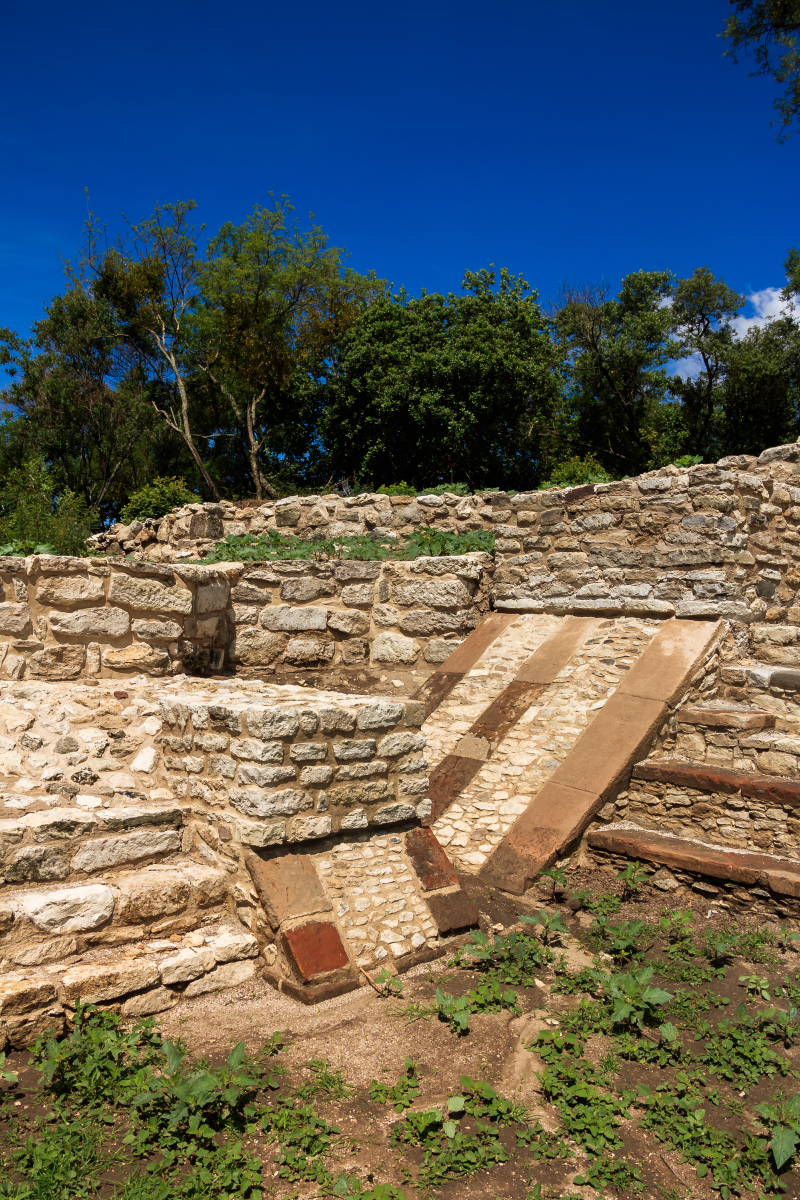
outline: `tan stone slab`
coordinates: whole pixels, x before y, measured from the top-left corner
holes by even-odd
[[[576,742],[571,751],[551,777],[551,782],[581,790],[585,789],[604,797],[627,779],[632,767],[649,748],[651,740],[667,716],[667,706],[661,701],[622,694],[618,691],[607,702]]]
[[[518,614],[493,613],[486,617],[440,666],[434,674],[443,673],[465,673],[474,667],[492,643],[511,625],[517,620]]]
[[[571,842],[577,839],[590,819],[602,805],[604,799],[596,791],[578,789],[563,785],[551,779],[544,784],[537,795],[500,844],[480,872],[482,882],[513,894],[521,894],[531,885],[539,871],[551,865]]]
[[[719,728],[746,729],[754,729],[775,728],[776,714],[759,711],[746,711],[727,709],[682,708],[677,715],[679,723]]]
[[[670,706],[677,702],[721,628],[721,622],[672,619],[666,622],[651,641],[640,658],[620,683],[615,696],[627,696],[655,700]]]
[[[534,653],[521,666],[515,678],[515,682],[523,682],[550,686],[579,648],[599,628],[600,622],[597,618],[569,616],[562,619],[557,630],[540,645]]]

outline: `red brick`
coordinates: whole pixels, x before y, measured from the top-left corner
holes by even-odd
[[[458,884],[458,875],[443,848],[431,830],[426,828],[411,829],[406,835],[405,844],[406,852],[419,879],[423,891],[430,891]]]
[[[463,891],[459,891],[454,893],[433,894],[426,897],[426,902],[440,933],[445,934],[474,927],[478,922],[478,911]]]
[[[349,957],[335,925],[330,922],[312,920],[300,925],[283,930],[282,935],[284,946],[295,965],[299,975],[306,982],[319,976],[349,967]]]
[[[773,857],[749,852],[736,852],[723,848],[711,848],[683,839],[666,837],[647,830],[633,829],[601,829],[590,832],[588,842],[591,847],[602,849],[634,859],[642,859],[672,868],[749,885],[766,881],[765,873],[768,868],[783,867],[783,863]]]

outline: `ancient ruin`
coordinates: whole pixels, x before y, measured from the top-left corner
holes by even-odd
[[[565,859],[647,861],[666,890],[682,879],[752,910],[800,915],[800,479],[800,442],[685,470],[672,467],[621,482],[515,495],[302,497],[256,506],[193,504],[158,521],[115,528],[94,539],[98,556],[1,558],[0,651],[0,1046],[25,1047],[44,1029],[60,1029],[80,998],[132,1016],[166,1011],[184,997],[238,984],[256,973],[300,1001],[311,1002],[358,987],[383,962],[400,971],[443,952],[451,936],[478,921],[467,885],[471,877],[511,895],[522,895],[542,868]],[[395,536],[421,528],[492,531],[496,552],[390,561],[201,562],[221,538],[276,528],[309,538],[368,533]],[[310,685],[335,670],[349,672],[347,689]]]

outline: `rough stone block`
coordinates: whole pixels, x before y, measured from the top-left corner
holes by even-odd
[[[356,636],[362,636],[368,634],[370,627],[369,617],[365,613],[351,610],[342,611],[330,610],[328,616],[328,628],[349,637]]]
[[[131,625],[131,630],[136,637],[144,641],[169,640],[175,640],[183,636],[183,628],[177,622],[168,620],[157,620],[135,619]]]
[[[64,1031],[65,1021],[63,1009],[59,1006],[45,1008],[17,1016],[11,1016],[4,1020],[0,1018],[0,1044],[7,1040],[13,1050],[21,1050],[29,1048],[40,1035],[52,1038],[61,1036]]]
[[[279,844],[284,841],[285,829],[285,822],[264,823],[243,818],[237,818],[235,824],[236,832],[239,842],[244,845],[256,847],[265,847]]]
[[[54,611],[50,615],[50,627],[54,633],[72,635],[118,637],[125,635],[130,630],[130,616],[126,610],[116,607],[104,607],[100,608],[86,608],[66,613]]]
[[[3,877],[7,883],[41,882],[63,880],[69,876],[69,866],[65,857],[60,851],[53,847],[36,846],[22,848],[14,856],[11,862],[6,864],[3,870]]]
[[[165,987],[158,987],[131,996],[123,1002],[120,1014],[124,1017],[141,1017],[165,1011],[175,1005],[180,998],[178,994]]]
[[[183,993],[184,999],[244,983],[255,975],[257,965],[251,960],[246,960],[225,963],[188,984]]]
[[[266,742],[253,738],[243,738],[230,744],[231,753],[233,757],[242,760],[263,763],[283,763],[283,744],[278,741]]]
[[[112,917],[114,909],[114,895],[110,888],[101,884],[83,885],[45,892],[34,892],[23,895],[18,902],[20,913],[30,919],[37,928],[46,933],[66,933],[88,931],[99,927]]]
[[[393,790],[386,780],[359,782],[349,783],[330,790],[327,794],[328,801],[331,805],[349,807],[354,805],[373,804],[393,797]]]
[[[96,821],[93,815],[80,809],[58,808],[28,814],[25,819],[25,823],[33,832],[34,839],[38,842],[53,838],[70,839],[92,833],[96,827]]]
[[[18,1015],[57,1002],[56,990],[53,983],[44,979],[26,976],[20,972],[16,972],[0,977],[0,1017],[5,1018]]]
[[[439,612],[427,609],[414,609],[405,612],[400,616],[399,625],[404,634],[416,636],[429,636],[461,630],[465,619],[465,610],[460,610],[453,612]]]
[[[332,743],[333,754],[337,761],[360,761],[372,759],[376,752],[376,743],[374,739],[369,738],[360,740],[348,739]]]
[[[196,596],[196,613],[200,615],[225,609],[230,601],[230,585],[228,580],[224,575],[215,573],[213,577],[197,585]]]
[[[259,788],[230,788],[229,798],[230,804],[245,816],[253,818],[266,818],[278,816],[291,816],[308,809],[312,806],[313,800],[307,793],[294,789],[288,789],[272,792],[259,789]]]
[[[40,581],[37,587],[37,599],[41,605],[56,605],[68,607],[79,603],[96,602],[104,599],[104,588],[102,578],[88,575],[72,575],[65,577],[50,577]]]
[[[400,803],[396,803],[384,807],[375,811],[371,817],[371,823],[379,825],[385,825],[402,822],[416,818],[416,811],[411,805]]]
[[[287,605],[264,607],[261,614],[261,623],[263,628],[271,631],[282,632],[317,631],[324,631],[327,624],[327,614],[325,609],[312,606],[301,608],[293,608]]]
[[[85,1003],[98,1003],[114,999],[159,983],[159,973],[155,961],[144,958],[118,960],[111,963],[94,963],[80,964],[70,968],[60,977],[67,1004],[74,1006],[79,1000]]]
[[[6,634],[19,636],[29,633],[31,629],[30,609],[28,605],[3,602],[0,606],[0,634]]]
[[[334,657],[335,649],[334,643],[312,638],[291,638],[287,644],[283,656],[285,661],[300,666],[319,664],[331,661]]]
[[[430,829],[417,828],[409,831],[405,837],[405,850],[418,877],[423,891],[432,891],[458,884],[458,875],[443,848]]]
[[[268,665],[283,653],[288,641],[286,635],[266,632],[260,629],[246,628],[238,628],[230,650],[236,662],[246,666]]]
[[[71,864],[73,870],[87,872],[102,870],[116,866],[137,861],[159,854],[176,853],[181,847],[181,836],[177,831],[142,831],[115,838],[97,838],[83,846],[73,858]]]
[[[207,945],[218,963],[223,963],[256,957],[258,953],[258,943],[256,938],[251,934],[226,929],[215,936],[207,939]]]
[[[174,956],[161,960],[159,967],[162,983],[166,985],[188,982],[201,976],[205,971],[202,955],[197,953],[192,949],[187,948],[179,950]]]
[[[83,646],[71,645],[62,645],[58,646],[49,646],[32,654],[27,662],[31,673],[40,678],[50,680],[65,680],[77,678],[83,669],[86,662],[86,650]],[[10,655],[5,665],[10,674]]]
[[[301,979],[306,982],[335,971],[349,967],[349,958],[335,925],[329,922],[311,920],[303,924],[283,931],[282,936],[285,949],[294,964]]]
[[[110,602],[140,610],[161,613],[177,613],[188,615],[192,610],[192,592],[184,587],[168,587],[154,579],[140,578],[116,573],[112,575],[108,596]]]
[[[304,603],[335,594],[335,588],[329,581],[313,577],[285,580],[281,586],[279,596],[285,602]]]
[[[281,783],[294,782],[296,778],[296,770],[294,766],[258,766],[254,764],[243,764],[239,767],[238,782],[245,787],[251,785],[261,788],[265,788],[275,786]]]
[[[374,704],[368,705],[360,709],[357,716],[357,725],[359,730],[369,730],[387,728],[398,724],[403,714],[403,705],[387,701],[381,701]]]
[[[297,817],[291,824],[288,838],[288,842],[296,842],[325,837],[332,832],[332,820],[330,816]]]
[[[247,710],[247,724],[249,733],[258,738],[264,740],[282,738],[293,738],[297,733],[300,727],[300,718],[294,710],[277,707],[267,708],[252,707]]]
[[[169,656],[166,650],[153,646],[142,644],[134,644],[126,647],[115,649],[103,649],[102,654],[103,665],[115,669],[125,669],[147,671],[162,669],[169,665]]]
[[[420,751],[426,746],[426,740],[420,733],[398,732],[383,737],[377,747],[377,754],[384,758],[395,758],[413,751]]]
[[[426,897],[426,901],[440,934],[452,933],[476,926],[478,922],[478,911],[463,891],[441,894],[431,894]]]
[[[183,811],[179,806],[172,804],[163,804],[159,806],[138,806],[134,805],[116,808],[103,809],[98,814],[104,828],[110,831],[119,831],[150,826],[168,826],[172,828],[180,828],[183,820]]]

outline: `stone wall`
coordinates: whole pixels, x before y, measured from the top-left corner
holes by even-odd
[[[454,558],[421,558],[411,562],[307,561],[260,564],[225,563],[214,566],[155,563],[140,559],[111,560],[40,556],[0,559],[4,599],[0,606],[0,678],[71,679],[90,676],[115,677],[142,671],[155,676],[177,671],[204,673],[238,665],[271,670],[278,663],[299,667],[367,664],[412,664],[422,656],[429,664],[442,662],[488,611],[492,561],[489,555],[471,554]]]
[[[62,680],[93,676],[118,677],[144,671],[151,675],[163,675],[171,671],[221,669],[228,639],[227,614],[231,587],[225,574],[211,567],[182,565],[164,566],[154,563],[40,555],[26,558],[0,557],[0,580],[4,595],[0,607],[0,678]]]
[[[767,450],[759,456],[736,456],[682,470],[673,466],[621,482],[513,495],[390,497],[369,494],[344,499],[338,496],[290,498],[255,508],[229,504],[188,506],[158,521],[116,530],[97,539],[100,546],[162,560],[202,554],[223,536],[276,528],[308,539],[366,532],[400,537],[426,525],[455,532],[486,528],[496,535],[496,564],[492,601],[495,609],[726,618],[740,625],[766,621],[791,626],[800,626],[800,447],[799,443]],[[784,633],[793,653],[777,660],[800,663],[800,648]]]

